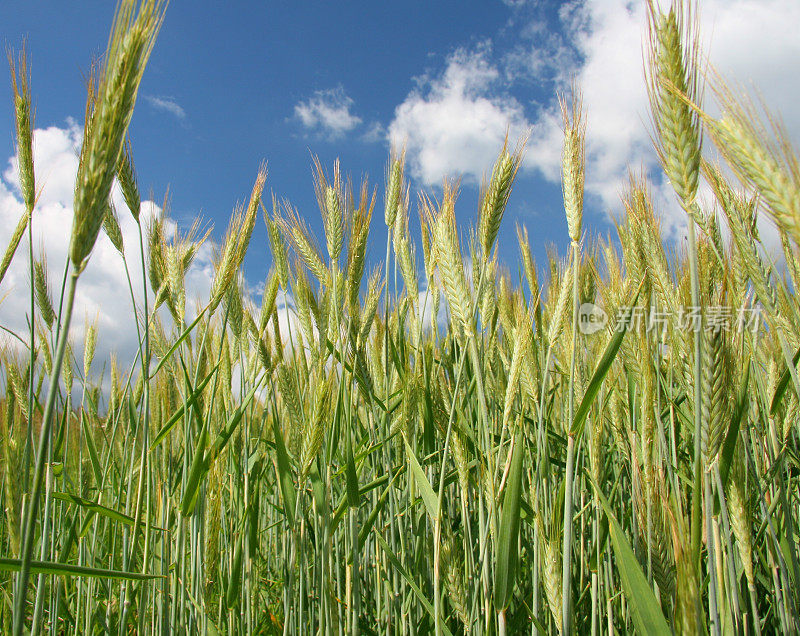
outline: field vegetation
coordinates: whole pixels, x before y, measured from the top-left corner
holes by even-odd
[[[650,4],[645,60],[654,148],[688,223],[684,240],[665,248],[646,178],[631,176],[613,240],[588,235],[582,223],[586,122],[578,89],[562,99],[564,126],[562,190],[570,244],[568,257],[535,264],[525,229],[519,228],[519,271],[509,272],[498,259],[496,240],[525,147],[504,146],[482,188],[472,230],[456,226],[457,184],[447,181],[438,196],[410,193],[402,151],[392,152],[381,188],[347,182],[339,168],[315,165],[314,186],[324,227],[319,241],[290,203],[265,198],[266,169],[259,168],[247,203],[236,209],[217,254],[211,294],[194,305],[186,293],[185,274],[204,239],[195,229],[166,239],[162,218],[145,223],[127,128],[165,7],[159,0],[121,0],[105,57],[90,80],[68,263],[52,263],[64,284],[51,290],[45,257],[32,241],[38,191],[33,164],[31,87],[24,54],[12,59],[20,188],[26,209],[0,265],[0,286],[11,259],[28,259],[30,303],[30,331],[8,335],[1,357],[0,626],[11,633],[434,634],[576,633],[723,634],[797,633],[800,628],[799,494],[800,305],[794,290],[800,278],[800,166],[782,127],[703,68],[692,5],[677,0],[666,9]],[[120,268],[145,271],[145,290],[131,290],[139,347],[134,361],[95,360],[96,331],[76,343],[70,330],[76,287],[101,231],[118,247]],[[241,268],[255,228],[265,222],[273,263],[260,299],[248,295]],[[374,222],[389,229],[385,260],[369,272],[367,247]],[[766,253],[757,231],[760,218],[777,226],[783,253]],[[596,333],[581,327],[586,302],[601,307],[610,321]],[[123,245],[117,218],[130,213],[139,225],[140,245]],[[114,210],[108,196],[117,181],[128,209]],[[719,105],[719,117],[707,114],[704,92]],[[409,225],[420,223],[421,247],[411,240]],[[647,329],[651,317],[665,314],[674,318]],[[701,186],[714,195],[700,202]]]

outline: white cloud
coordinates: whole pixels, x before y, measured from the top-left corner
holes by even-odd
[[[34,160],[37,189],[41,191],[32,220],[34,257],[46,254],[49,270],[48,281],[52,297],[57,308],[64,266],[67,261],[72,223],[73,192],[82,132],[71,120],[65,128],[52,127],[34,130]],[[137,346],[133,308],[126,276],[120,256],[102,230],[86,267],[79,280],[71,332],[76,354],[80,359],[86,321],[98,324],[97,362],[107,361],[111,351],[117,351],[122,365],[128,365],[133,359]],[[27,331],[30,283],[26,234],[0,287],[0,325],[24,336]],[[23,211],[18,185],[16,158],[11,157],[0,181],[0,245],[4,251]],[[142,281],[137,226],[116,187],[112,195],[119,216],[137,307],[142,308]],[[186,276],[187,313],[191,313],[195,299],[208,297],[212,270],[210,246],[204,244]],[[162,209],[151,201],[144,201],[140,214],[143,221],[161,215]],[[168,219],[165,230],[169,237],[175,232],[176,225]],[[13,345],[14,339],[5,334],[0,339],[2,345]]]
[[[383,142],[387,136],[386,128],[379,122],[376,121],[371,123],[361,137],[362,141],[366,143],[372,143]]]
[[[394,118],[389,127],[389,139],[398,147],[405,143],[413,176],[426,184],[438,183],[444,176],[460,174],[477,182],[490,167],[508,131],[512,140],[524,134],[529,126],[522,107],[517,100],[498,91],[500,80],[499,70],[489,62],[489,51],[485,45],[474,52],[459,50],[449,57],[446,69],[440,77],[425,76],[418,80],[418,85],[395,110]]]
[[[323,133],[332,139],[338,138],[357,127],[363,120],[350,112],[354,102],[345,92],[342,86],[336,88],[316,91],[312,97],[295,105],[294,110],[295,115],[305,128]]]
[[[146,101],[155,109],[164,111],[171,114],[181,121],[185,120],[186,116],[185,110],[177,102],[173,97],[163,96],[153,96],[149,95],[145,97]]]

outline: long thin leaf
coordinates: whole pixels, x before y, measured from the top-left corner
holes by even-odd
[[[31,574],[45,574],[67,576],[77,576],[108,579],[139,581],[167,578],[161,575],[148,574],[65,564],[54,562],[33,560],[31,564]],[[21,567],[20,559],[0,558],[0,571],[18,572]]]
[[[522,470],[525,447],[523,434],[519,429],[514,438],[510,470],[505,494],[503,500],[497,546],[498,550],[495,569],[494,592],[495,607],[498,612],[506,609],[511,599],[516,579],[516,574],[518,562],[518,553],[522,484]]]
[[[69,493],[57,492],[50,493],[54,499],[67,502],[72,503],[93,513],[101,515],[127,525],[133,525],[135,521],[134,518],[111,508],[102,505],[85,499]],[[152,529],[160,531],[167,531],[163,528],[153,527]]]
[[[627,599],[636,631],[640,634],[659,636],[671,636],[671,631],[656,598],[625,534],[618,522],[607,499],[596,483],[587,474],[587,479],[592,483],[609,522],[610,535],[623,589]]]
[[[621,326],[617,329],[607,345],[602,357],[597,365],[572,422],[570,433],[577,437],[581,435],[590,409],[600,389],[603,382],[615,359],[629,326],[627,321],[623,321]],[[641,284],[631,304],[636,305],[641,288]]]
[[[420,494],[428,514],[433,522],[438,516],[438,498],[435,492],[417,459],[414,452],[406,440],[404,440],[407,455],[409,459],[409,464]]]

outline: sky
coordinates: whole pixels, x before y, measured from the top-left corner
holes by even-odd
[[[382,219],[384,172],[391,144],[405,145],[412,192],[423,189],[436,195],[445,176],[460,178],[461,193],[455,209],[463,237],[476,218],[479,182],[491,169],[507,131],[512,145],[528,136],[525,158],[498,237],[501,261],[517,273],[516,223],[527,226],[536,260],[544,265],[548,244],[565,254],[568,241],[559,181],[562,135],[557,96],[575,82],[583,93],[587,124],[587,191],[584,229],[591,235],[612,233],[629,167],[650,176],[666,242],[678,244],[684,220],[659,170],[651,144],[642,57],[646,20],[645,1],[601,0],[515,0],[355,2],[227,2],[172,0],[143,80],[130,130],[134,158],[147,214],[167,214],[169,232],[184,231],[199,215],[220,240],[236,202],[246,201],[262,160],[268,168],[265,203],[272,193],[291,202],[321,237],[322,228],[313,193],[312,157],[317,156],[328,171],[336,158],[356,184],[366,176],[379,194],[369,250],[371,263],[382,260],[386,234]],[[88,66],[105,50],[115,3],[97,0],[74,3],[32,0],[0,4],[0,42],[15,52],[25,41],[30,59],[35,116],[34,154],[40,199],[34,221],[35,253],[47,253],[52,287],[58,289],[71,222],[72,191],[82,133]],[[709,62],[726,77],[757,93],[782,117],[796,148],[800,140],[799,3],[795,0],[703,0],[700,14],[701,43]],[[128,291],[117,253],[102,236],[80,285],[75,324],[78,338],[85,320],[98,322],[101,334],[98,354],[110,348],[130,353],[135,346]],[[16,175],[11,82],[0,80],[0,244],[4,248],[22,211]],[[25,253],[20,254],[0,287],[0,324],[24,332],[28,282]],[[270,259],[264,223],[258,223],[245,264],[247,283],[256,290],[267,275]],[[209,244],[196,258],[187,285],[189,296],[206,294],[212,272]],[[136,229],[117,193],[126,245],[136,247]],[[135,286],[142,279],[132,270]]]

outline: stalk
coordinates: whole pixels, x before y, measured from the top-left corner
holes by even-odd
[[[66,350],[75,297],[77,283],[80,273],[77,269],[73,268],[69,281],[66,306],[62,322],[61,331],[50,377],[47,398],[42,418],[31,496],[25,516],[23,540],[20,557],[21,565],[17,580],[14,596],[13,615],[13,636],[21,636],[24,629],[24,613],[34,545],[34,537],[45,466],[50,440],[54,410],[59,389],[59,381],[63,360]]]
[[[562,592],[563,596],[562,611],[562,634],[568,636],[572,633],[571,624],[572,601],[571,586],[572,538],[573,502],[573,490],[575,455],[575,433],[571,430],[574,417],[575,377],[578,325],[579,299],[578,287],[579,249],[578,243],[572,239],[573,299],[572,346],[570,369],[570,378],[568,394],[568,430],[566,464],[565,481],[565,495],[563,521],[562,563]]]
[[[698,570],[701,562],[702,540],[702,499],[703,481],[701,437],[702,433],[702,384],[700,380],[702,376],[702,333],[700,327],[695,327],[693,335],[694,359],[693,409],[694,419],[694,447],[691,528],[691,541],[693,562]],[[695,308],[701,307],[700,288],[696,238],[695,233],[695,221],[690,217],[688,225],[689,259],[692,303]]]

